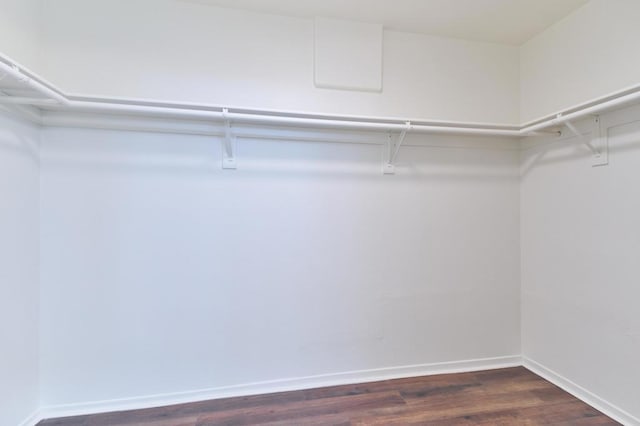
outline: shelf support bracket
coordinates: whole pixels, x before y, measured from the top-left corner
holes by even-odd
[[[222,146],[222,169],[237,169],[236,157],[237,147],[237,141],[235,135],[233,134],[230,121],[227,117],[228,113],[228,109],[224,107],[223,111],[224,123],[224,134]]]
[[[392,136],[393,135],[389,134],[389,139],[386,145],[385,161],[383,161],[383,174],[395,174],[395,161],[402,145],[405,139],[407,132],[411,130],[411,124],[408,120],[405,124],[405,128],[401,131],[395,143],[392,140]]]
[[[592,130],[589,135],[584,135],[576,128],[574,124],[569,121],[564,123],[571,133],[579,139],[592,153],[592,166],[600,166],[608,164],[608,141],[606,136],[602,132],[601,122],[599,116],[593,116],[593,125]]]

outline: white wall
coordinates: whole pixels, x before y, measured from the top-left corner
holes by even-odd
[[[635,314],[639,199],[636,187],[640,131],[635,110],[604,116],[612,146],[610,167],[592,168],[585,149],[559,144],[527,150],[522,157],[524,175],[518,183],[518,154],[493,141],[428,138],[442,147],[404,147],[397,176],[380,176],[381,146],[241,140],[239,171],[221,171],[219,143],[203,137],[56,128],[46,129],[41,195],[41,340],[42,402],[46,405],[90,402],[347,371],[520,354],[520,279],[522,283],[523,354],[638,417],[635,357],[640,351],[640,322]],[[386,31],[382,94],[313,89],[313,26],[310,20],[246,13],[166,0],[108,1],[57,0],[47,2],[41,61],[35,47],[38,2],[2,2],[4,10],[18,17],[6,26],[8,14],[0,14],[0,49],[70,92],[334,113],[365,114],[516,123],[519,116],[525,121],[638,82],[637,23],[640,5],[633,0],[593,1],[518,49],[510,47]],[[0,424],[18,422],[37,406],[38,188],[36,128],[2,117],[0,123],[0,238],[2,345],[0,396]],[[518,85],[518,56],[523,84]]]
[[[23,421],[36,410],[38,403],[38,262],[38,200],[39,192],[38,157],[39,129],[9,115],[3,109],[0,113],[0,398],[0,425],[14,425]]]
[[[29,68],[38,68],[39,60],[39,54],[40,14],[42,6],[41,0],[0,0],[0,52],[19,62],[23,65]]]
[[[518,122],[518,47],[386,31],[384,37],[383,93],[359,92],[313,88],[313,20],[260,14],[172,0],[113,0],[100,2],[80,0],[45,1],[41,73],[63,89],[75,93],[205,103],[233,106],[342,114],[412,117],[433,119],[514,123]]]
[[[637,51],[640,38],[640,3],[636,0],[592,0],[584,6],[521,46],[521,94],[520,99],[521,121],[526,122],[640,83],[640,56]]]
[[[513,141],[460,140],[467,148],[456,148],[449,139],[429,138],[445,147],[406,147],[400,152],[398,176],[381,175],[381,145],[239,140],[239,170],[221,171],[219,142],[207,137],[58,128],[44,130],[41,200],[42,208],[42,320],[43,404],[48,405],[114,399],[347,371],[520,354],[518,152],[504,147]]]
[[[385,31],[383,83],[382,94],[313,88],[313,20],[246,12],[172,0],[115,0],[107,2],[89,2],[81,0],[44,1],[41,53],[42,57],[36,70],[64,89],[79,94],[193,102],[283,110],[506,123],[526,122],[639,83],[640,55],[635,54],[639,35],[640,3],[635,0],[593,0],[520,47],[497,45],[390,31]]]
[[[522,288],[523,354],[623,410],[640,419],[640,396],[637,385],[640,380],[640,370],[637,366],[640,349],[640,316],[638,312],[640,265],[638,261],[640,250],[640,228],[637,221],[640,216],[640,107],[602,116],[603,128],[607,128],[610,146],[610,165],[591,168],[591,159],[587,149],[572,138],[560,143],[536,147],[523,152],[523,171],[521,192]]]

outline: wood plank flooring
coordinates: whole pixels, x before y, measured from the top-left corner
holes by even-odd
[[[430,376],[262,395],[222,399],[148,409],[44,420],[37,426],[201,426],[224,425],[368,425],[610,425],[618,423],[524,368],[518,367],[478,372]]]

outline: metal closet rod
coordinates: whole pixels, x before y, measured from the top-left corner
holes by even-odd
[[[89,101],[68,99],[62,92],[43,83],[39,78],[25,74],[18,65],[10,62],[0,55],[0,71],[17,79],[32,88],[45,98],[6,97],[0,98],[0,103],[19,104],[39,106],[58,106],[68,109],[87,112],[105,112],[158,115],[234,122],[288,126],[301,126],[342,129],[410,132],[417,133],[520,137],[538,135],[550,128],[588,116],[593,115],[640,100],[640,87],[634,88],[635,91],[573,111],[569,109],[566,113],[560,112],[553,118],[517,129],[512,129],[464,124],[430,125],[413,123],[396,119],[387,119],[362,117],[360,121],[356,118],[343,118],[332,116],[309,118],[284,114],[278,115],[262,113],[233,112],[225,108],[220,111],[214,111],[196,107],[139,105],[109,101]]]
[[[44,84],[36,77],[29,76],[22,72],[18,65],[4,62],[0,59],[0,70],[28,85],[45,98],[6,97],[1,99],[0,103],[19,104],[38,106],[59,106],[72,110],[89,112],[123,113],[157,115],[245,123],[263,124],[287,126],[302,126],[339,129],[388,131],[449,134],[518,137],[521,133],[516,129],[510,129],[464,126],[411,124],[410,122],[390,119],[364,118],[360,122],[356,119],[347,119],[334,117],[320,118],[312,118],[281,115],[235,112],[224,109],[217,111],[184,107],[175,107],[144,105],[138,105],[126,103],[87,101],[69,99],[60,92]]]
[[[538,123],[524,127],[519,131],[525,136],[530,135],[538,131],[546,129],[550,127],[557,126],[589,116],[593,116],[616,108],[621,107],[640,101],[640,87],[635,87],[633,92],[626,94],[617,96],[605,101],[597,102],[590,106],[578,109],[574,111],[570,112],[556,114],[556,117]]]
[[[235,123],[260,124],[279,126],[292,126],[356,130],[412,132],[419,133],[499,136],[516,137],[520,135],[518,130],[487,128],[413,124],[409,121],[405,122],[369,121],[360,121],[349,119],[323,118],[311,118],[281,115],[273,115],[232,112],[225,108],[221,111],[200,110],[194,109],[111,103],[80,101],[71,100],[69,106],[70,108],[90,112],[110,112],[148,114],[171,116],[179,116],[187,118],[195,118],[220,121],[231,121]]]
[[[16,64],[6,63],[0,60],[0,70],[3,74],[1,77],[3,78],[8,75],[16,79],[20,82],[32,88],[47,99],[27,98],[15,98],[11,101],[12,97],[2,98],[10,101],[6,103],[22,104],[41,105],[40,102],[48,100],[49,103],[56,103],[62,105],[68,105],[69,101],[62,93],[49,87],[41,82],[23,73],[19,66]]]

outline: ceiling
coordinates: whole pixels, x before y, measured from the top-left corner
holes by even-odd
[[[384,24],[387,29],[410,32],[414,32],[480,41],[520,45],[587,2],[589,0],[182,0],[217,6],[297,17],[309,17],[319,16]]]

